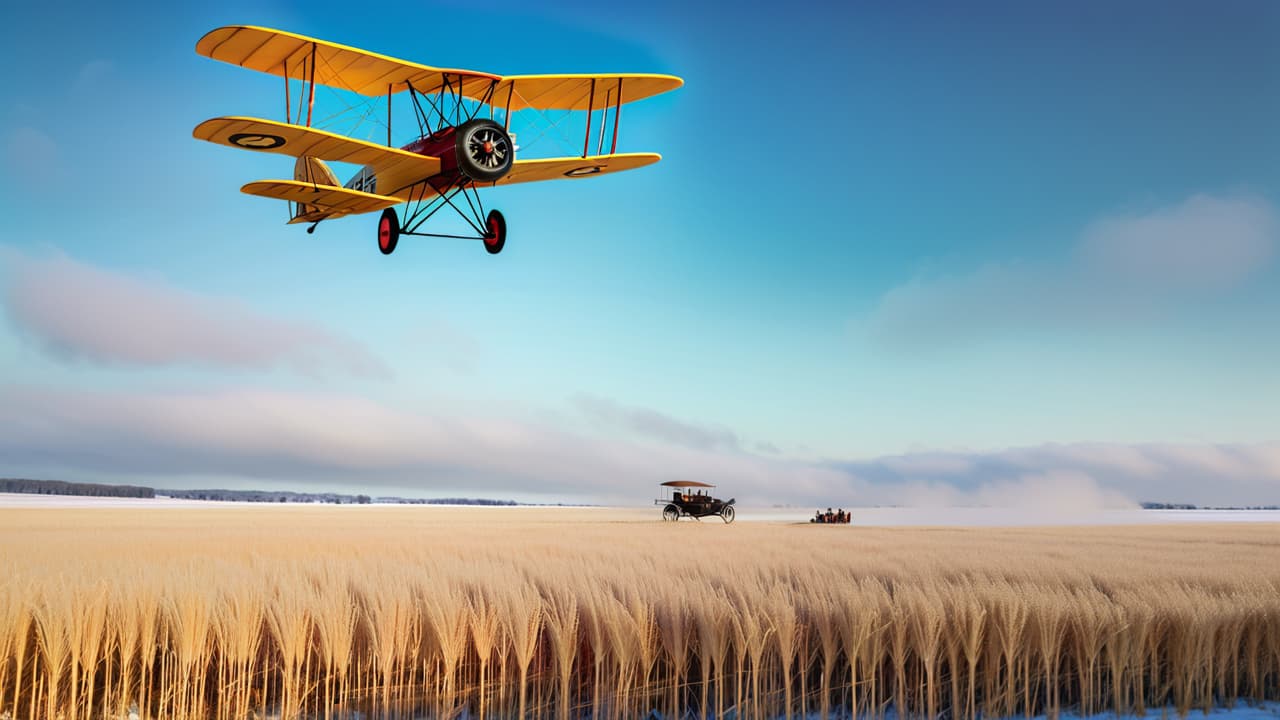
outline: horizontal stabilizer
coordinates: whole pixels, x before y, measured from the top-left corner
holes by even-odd
[[[244,149],[281,154],[294,157],[311,156],[325,161],[342,162],[372,166],[379,177],[410,177],[417,180],[437,174],[440,170],[439,159],[320,130],[303,126],[249,117],[220,117],[204,121],[193,130],[193,136],[198,139]]]
[[[662,157],[656,153],[619,153],[619,154],[522,160],[516,160],[508,174],[497,181],[495,185],[502,185],[558,179],[591,177],[638,168],[658,162]]]
[[[297,216],[291,222],[313,222],[324,219],[377,211],[401,203],[401,199],[337,187],[290,180],[262,180],[246,184],[240,190],[246,194],[294,202],[307,208],[307,212]]]

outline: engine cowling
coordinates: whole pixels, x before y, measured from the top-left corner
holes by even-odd
[[[510,137],[501,124],[486,118],[475,118],[457,126],[455,133],[455,148],[458,171],[475,182],[493,182],[505,176],[511,169],[514,159],[514,146]]]
[[[508,174],[514,161],[514,144],[510,136],[501,125],[489,119],[477,118],[465,122],[458,126],[447,126],[405,145],[401,149],[440,160],[440,177],[446,179],[446,185],[460,177],[480,183],[493,182]]]

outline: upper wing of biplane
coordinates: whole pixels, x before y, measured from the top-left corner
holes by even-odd
[[[658,162],[662,157],[655,153],[619,153],[619,154],[520,160],[515,160],[509,173],[497,181],[494,185],[503,185],[566,178],[576,178],[589,177],[637,168]]]
[[[477,71],[432,67],[297,34],[253,26],[226,26],[210,31],[196,43],[198,54],[254,70],[373,96],[405,91],[411,86],[419,93],[432,93],[444,88],[469,98],[513,111],[529,108],[544,110],[588,110],[629,103],[681,87],[684,81],[675,76],[658,74],[578,74],[501,76]]]
[[[628,103],[679,88],[684,84],[682,78],[660,74],[572,74],[568,75],[525,75],[504,77],[492,93],[490,103],[497,107],[506,107],[510,112],[525,109],[590,111]]]
[[[249,117],[221,117],[205,121],[192,130],[195,138],[230,146],[293,156],[311,156],[322,160],[372,166],[379,178],[379,185],[389,188],[399,188],[440,172],[440,159],[302,126]]]
[[[401,60],[351,47],[278,30],[251,26],[226,26],[210,31],[197,42],[196,49],[198,54],[250,69],[372,96],[402,92],[411,86],[421,93],[436,92],[449,82],[455,92],[461,79],[463,95],[482,99],[501,76],[467,70],[438,68]]]

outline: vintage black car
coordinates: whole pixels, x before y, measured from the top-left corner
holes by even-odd
[[[733,522],[735,515],[734,503],[736,499],[722,500],[712,497],[708,490],[716,486],[695,481],[668,481],[660,484],[664,488],[669,488],[671,493],[668,497],[656,499],[654,504],[663,506],[663,520],[672,522],[677,521],[682,517],[691,517],[698,520],[704,517],[717,516],[726,524]]]

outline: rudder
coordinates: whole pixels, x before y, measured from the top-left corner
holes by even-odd
[[[315,157],[303,155],[298,157],[295,164],[294,180],[319,186],[324,185],[339,187],[341,186],[332,170],[321,160]],[[296,203],[292,205],[291,221],[303,217],[309,217],[321,210],[317,207]]]

